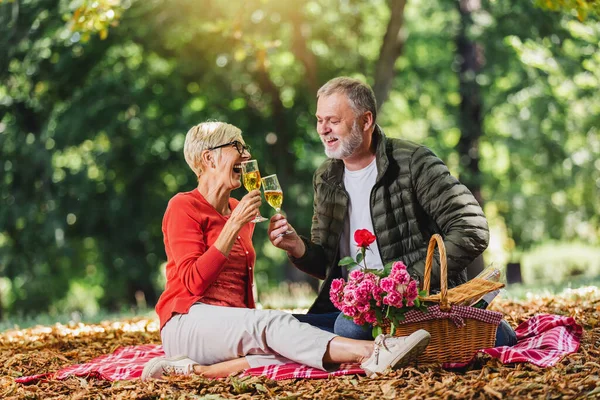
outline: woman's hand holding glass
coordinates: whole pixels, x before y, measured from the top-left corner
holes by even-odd
[[[260,191],[258,190],[252,190],[241,199],[239,203],[232,212],[229,220],[235,223],[239,224],[239,228],[250,222],[253,222],[256,216],[259,212],[259,208],[262,203]]]
[[[261,183],[261,177],[257,161],[255,160],[249,160],[241,163],[242,169],[242,179],[244,187],[250,192],[254,190],[260,189]],[[256,223],[260,222],[267,221],[267,218],[262,217],[259,211],[257,211],[256,215],[252,222]]]

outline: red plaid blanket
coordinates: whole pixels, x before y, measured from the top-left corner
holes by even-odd
[[[575,353],[579,350],[580,342],[584,329],[571,317],[566,317],[555,315],[537,315],[519,325],[515,331],[518,341],[514,347],[500,347],[481,350],[493,357],[498,358],[504,363],[521,362],[529,362],[540,367],[548,367],[553,366],[557,363],[566,355]]]
[[[530,362],[541,367],[553,366],[565,356],[578,351],[583,330],[573,318],[554,315],[537,315],[517,327],[518,344],[512,347],[502,347],[479,350],[481,352],[500,359],[503,363]],[[64,379],[70,376],[90,377],[112,381],[140,378],[145,363],[154,357],[165,356],[160,345],[141,345],[120,348],[111,354],[98,357],[86,363],[67,367],[54,373],[46,373],[18,378],[14,381],[25,384],[36,382],[42,379]],[[314,379],[353,374],[364,374],[357,364],[344,364],[337,371],[327,372],[298,364],[286,364],[254,368],[245,371],[243,375],[262,376],[275,380],[295,378],[310,378]],[[465,366],[463,364],[444,364],[445,367]]]
[[[54,373],[46,373],[23,377],[15,379],[16,382],[23,383],[33,383],[43,379],[55,379],[60,380],[68,378],[70,376],[91,377],[111,381],[128,380],[138,378],[141,376],[145,363],[153,358],[165,355],[162,346],[153,344],[122,347],[117,349],[111,354],[103,355],[93,359],[86,363],[73,365],[62,369]]]
[[[324,379],[337,376],[357,374],[362,376],[366,373],[361,369],[359,364],[341,364],[338,370],[327,372],[300,364],[294,363],[279,365],[273,365],[262,367],[251,368],[244,371],[243,376],[251,375],[252,376],[264,376],[273,380],[280,380],[297,378],[316,379]]]
[[[579,348],[583,329],[573,318],[556,315],[541,314],[533,317],[519,325],[515,331],[518,340],[516,345],[512,347],[504,346],[479,350],[480,353],[484,353],[499,359],[505,364],[519,362],[529,362],[540,367],[552,367],[565,356],[577,352]],[[442,367],[449,368],[463,367],[469,363],[446,363]]]

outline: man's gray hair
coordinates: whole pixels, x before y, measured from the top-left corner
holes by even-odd
[[[356,79],[348,77],[337,77],[324,84],[317,92],[317,99],[321,96],[328,96],[337,93],[343,94],[347,97],[348,101],[356,116],[360,115],[367,111],[371,112],[373,116],[373,123],[376,124],[377,110],[377,105],[374,93],[370,86]]]

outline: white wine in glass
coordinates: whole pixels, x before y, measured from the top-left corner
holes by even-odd
[[[264,193],[266,200],[270,206],[272,206],[278,213],[280,210],[282,205],[283,199],[283,194],[281,190],[265,190]]]
[[[260,189],[261,185],[261,177],[260,172],[258,168],[258,164],[256,160],[249,160],[241,163],[242,169],[242,179],[244,187],[249,191]],[[252,222],[256,223],[260,222],[267,221],[267,219],[258,214]]]
[[[243,184],[245,188],[249,191],[260,189],[261,185],[261,178],[260,173],[257,169],[257,171],[248,172],[244,172],[243,175]]]
[[[273,174],[262,178],[262,184],[264,192],[265,197],[268,204],[275,209],[278,214],[280,212],[283,200],[283,193],[280,185],[278,181],[277,175]],[[286,235],[294,232],[290,230],[288,230],[280,235]]]

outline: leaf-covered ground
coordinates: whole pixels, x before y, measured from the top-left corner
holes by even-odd
[[[185,398],[208,399],[234,398],[243,399],[319,399],[476,398],[600,398],[600,289],[593,287],[563,292],[560,296],[544,297],[532,297],[522,302],[498,300],[492,305],[494,309],[504,312],[512,327],[537,313],[552,313],[572,316],[584,327],[585,331],[580,352],[567,357],[554,368],[541,369],[529,364],[502,365],[498,361],[482,356],[476,366],[466,371],[452,372],[433,367],[405,368],[376,379],[353,376],[342,377],[328,380],[300,380],[272,381],[262,378],[247,378],[231,377],[224,380],[208,380],[201,377],[171,377],[163,381],[142,382],[138,380],[133,381],[111,382],[73,378],[62,381],[48,381],[33,385],[21,385],[14,382],[15,377],[57,370],[68,365],[85,362],[97,356],[109,353],[124,345],[160,343],[157,321],[141,319],[115,322],[110,321],[94,325],[76,324],[7,331],[0,335],[0,398],[21,399],[44,399],[61,398],[84,399],[115,398],[120,399],[143,398]]]

